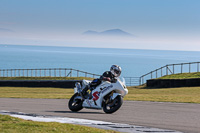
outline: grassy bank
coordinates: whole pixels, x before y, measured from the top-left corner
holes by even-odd
[[[149,101],[168,102],[177,102],[196,103],[200,103],[200,87],[190,87],[170,88],[151,89],[147,89],[144,87],[129,87],[129,93],[124,98],[124,100],[128,100],[145,101]],[[42,88],[14,87],[0,87],[0,97],[9,98],[42,98],[61,99],[69,99],[73,94],[73,89],[52,88]]]
[[[3,133],[118,133],[114,131],[105,130],[94,128],[83,126],[76,125],[70,124],[64,124],[53,122],[37,122],[24,120],[13,117],[12,117],[5,115],[0,115],[0,132]]]
[[[0,77],[0,80],[84,80],[82,79],[91,80],[94,78],[84,77]]]
[[[176,74],[168,75],[158,78],[161,79],[185,79],[196,78],[200,78],[200,72],[195,72],[193,73],[181,73],[183,74],[179,73],[181,74]]]

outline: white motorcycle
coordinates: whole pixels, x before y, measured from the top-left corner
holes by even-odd
[[[69,101],[68,106],[70,110],[75,112],[79,111],[83,108],[98,109],[102,109],[103,107],[103,111],[106,113],[112,113],[118,110],[121,106],[123,102],[123,98],[127,93],[128,95],[128,90],[126,87],[124,78],[118,78],[117,77],[116,82],[112,83],[107,81],[102,81],[102,83],[96,87],[97,88],[89,92],[89,90],[88,90],[86,95],[84,96],[83,97],[81,92],[83,88],[91,82],[92,81],[84,80],[83,79],[82,86],[81,85],[81,84],[77,82],[75,85],[74,92],[75,93],[71,98]]]

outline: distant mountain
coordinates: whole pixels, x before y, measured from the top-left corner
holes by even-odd
[[[90,30],[83,33],[83,35],[88,35],[103,36],[133,36],[133,35],[120,29],[110,29],[112,30],[107,30],[102,32],[92,31]]]

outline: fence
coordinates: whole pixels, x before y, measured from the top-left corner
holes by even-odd
[[[167,75],[173,74],[184,73],[199,72],[199,64],[200,62],[190,62],[188,63],[171,64],[168,64],[155,70],[150,72],[146,74],[141,76],[140,79],[140,85],[146,83],[146,80],[150,79],[157,78]]]
[[[140,85],[141,80],[140,82],[140,77],[124,77],[125,81],[126,81],[126,85],[129,86],[135,86]]]
[[[0,69],[0,77],[86,77],[99,78],[100,75],[96,74],[94,74],[86,72],[83,71],[70,68],[43,68],[41,69]],[[126,82],[127,86],[139,85],[140,84],[139,77],[125,77]]]
[[[0,69],[0,77],[90,77],[94,78],[98,76],[99,77],[100,75],[90,73],[74,69],[70,68],[49,68],[47,69]]]

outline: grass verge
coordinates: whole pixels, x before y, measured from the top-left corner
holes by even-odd
[[[182,73],[176,74],[168,75],[158,78],[159,79],[187,79],[196,78],[200,78],[200,72],[196,72],[192,73],[184,73],[180,74]]]
[[[0,132],[3,133],[103,133],[117,133],[116,131],[106,130],[99,129],[90,127],[83,126],[70,124],[64,124],[53,122],[38,122],[23,120],[18,118],[12,117],[5,115],[0,115]]]
[[[129,93],[124,98],[124,100],[146,101],[168,102],[173,102],[192,103],[200,103],[200,87],[188,87],[172,88],[168,88],[150,89],[143,87],[128,87]],[[61,99],[68,99],[72,96],[74,91],[73,89],[53,88],[41,88],[21,87],[0,87],[0,97],[5,98],[42,98]]]

